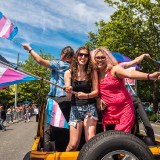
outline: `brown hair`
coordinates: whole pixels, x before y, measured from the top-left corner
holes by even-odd
[[[72,47],[71,46],[67,46],[63,48],[61,52],[61,57],[63,54],[64,58],[72,59],[74,55],[74,51]]]
[[[88,61],[86,64],[85,68],[86,76],[86,78],[85,76],[87,82],[90,83],[92,79],[93,73],[93,66],[91,60],[89,48],[85,47],[87,46],[83,46],[79,48],[77,49],[79,50],[77,50],[75,55],[74,56],[71,64],[70,67],[72,75],[72,80],[75,82],[77,80],[78,74],[78,54],[79,54],[81,50],[87,50],[88,54],[89,54]]]

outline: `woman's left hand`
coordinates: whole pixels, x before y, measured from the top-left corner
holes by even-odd
[[[77,92],[77,94],[75,96],[80,99],[87,99],[86,96],[87,98],[87,94],[83,92]]]

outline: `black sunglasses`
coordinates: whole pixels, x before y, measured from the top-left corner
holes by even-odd
[[[96,55],[95,60],[106,60],[106,57],[104,56],[97,56]]]
[[[83,53],[78,53],[78,56],[83,57],[84,56],[86,58],[90,57],[89,56],[89,54]]]

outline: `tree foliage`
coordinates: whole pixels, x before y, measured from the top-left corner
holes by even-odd
[[[43,82],[43,79],[50,80],[50,69],[47,69],[47,68],[40,65],[29,55],[27,60],[23,63],[19,63],[19,67],[22,71],[23,70],[28,73],[42,78],[42,80],[32,81],[19,84],[18,85],[18,104],[23,102],[23,101],[27,100],[33,103],[40,104],[41,104],[42,100],[46,97],[49,91],[49,84],[48,84],[45,82]],[[55,58],[50,54],[46,53],[42,50],[40,50],[40,56],[47,60],[52,60]],[[14,95],[9,95],[11,96],[9,101],[7,102],[14,105]],[[7,91],[5,91],[6,93],[7,95]]]
[[[155,0],[154,4],[149,0],[106,0],[104,1],[110,5],[110,6],[116,8],[116,11],[111,15],[109,23],[103,20],[95,23],[98,29],[97,33],[90,32],[89,35],[90,41],[87,42],[87,45],[92,49],[102,46],[107,48],[111,51],[117,51],[133,59],[138,56],[144,53],[150,53],[151,57],[156,60],[160,59],[160,37],[159,39],[160,33],[160,0]],[[157,106],[159,96],[159,92],[158,87],[159,83],[156,81],[155,83],[149,82],[138,81],[138,95],[144,100],[153,100],[155,105]],[[148,72],[152,72],[158,70],[160,66],[156,63],[150,60],[144,60],[141,65],[143,67],[143,71]]]

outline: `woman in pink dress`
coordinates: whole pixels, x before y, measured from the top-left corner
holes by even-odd
[[[140,80],[155,80],[160,79],[160,72],[155,72],[151,74],[149,73],[145,73],[133,70],[126,70],[120,66],[119,66],[117,62],[109,51],[104,48],[98,48],[91,52],[92,59],[94,63],[98,70],[99,76],[99,96],[100,98],[106,106],[106,107],[102,112],[102,119],[119,120],[119,124],[116,124],[115,129],[116,130],[118,130],[126,132],[130,132],[132,127],[134,123],[135,116],[134,115],[134,108],[132,100],[124,84],[123,78],[128,78]]]

